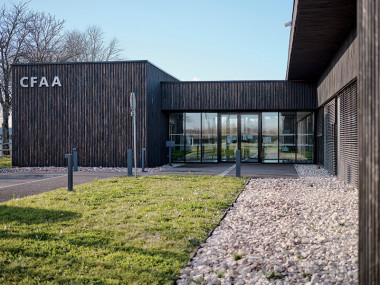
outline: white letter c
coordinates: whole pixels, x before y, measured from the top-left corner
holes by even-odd
[[[26,80],[28,80],[28,77],[22,77],[20,80],[20,85],[25,88],[26,87],[30,87],[28,85],[23,82]]]

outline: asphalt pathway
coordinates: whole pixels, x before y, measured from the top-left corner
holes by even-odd
[[[0,203],[15,198],[19,198],[67,187],[67,174],[63,173],[24,173],[6,173],[0,174]],[[143,175],[217,175],[234,177],[236,174],[235,164],[231,163],[207,164],[193,163],[171,168],[162,168],[160,171],[148,172],[143,173]],[[243,164],[241,166],[241,176],[253,178],[298,178],[298,174],[292,164]],[[113,172],[76,172],[73,179],[74,185],[77,185],[94,181],[96,179],[103,179],[116,176],[124,175],[127,173]]]
[[[229,176],[234,177],[236,174],[236,168],[234,163],[202,164],[195,163],[193,164],[187,164],[177,167],[164,169],[159,172],[154,174],[163,175],[167,175],[171,174],[180,175],[212,175]],[[293,164],[271,164],[241,163],[241,177],[260,178],[299,178]]]
[[[19,198],[27,196],[34,195],[49,191],[55,190],[61,188],[67,188],[67,174],[63,173],[42,173],[44,174],[36,173],[31,174],[19,173],[10,173],[6,174],[0,174],[0,203],[15,198]],[[99,172],[95,173],[91,172],[80,172],[78,173],[74,173],[73,184],[77,185],[94,181],[96,179],[103,179],[120,175],[124,173],[106,172]]]

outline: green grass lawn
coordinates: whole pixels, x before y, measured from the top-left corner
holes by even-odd
[[[11,157],[3,157],[1,158],[0,159],[0,168],[8,168],[12,167],[12,161]]]
[[[202,176],[152,176],[138,178],[122,177],[99,181],[75,187],[73,193],[63,189],[34,196],[13,200],[0,204],[0,284],[148,284],[169,284],[187,263],[191,253],[217,224],[223,213],[242,189],[246,181],[237,178]]]

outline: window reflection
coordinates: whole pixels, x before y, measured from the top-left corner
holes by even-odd
[[[259,144],[261,139],[261,162],[268,163],[313,163],[314,125],[314,116],[312,112],[294,112],[272,112],[232,114],[223,114],[213,113],[170,113],[169,118],[169,140],[176,142],[172,152],[172,161],[205,162],[218,162],[218,147],[220,147],[220,161],[236,161],[235,152],[240,145],[242,161],[249,162],[259,162]],[[220,139],[218,135],[218,118],[220,121]],[[260,115],[261,117],[261,134],[260,130]]]
[[[221,161],[235,161],[235,152],[238,146],[238,135],[237,114],[222,114],[221,117]]]
[[[172,160],[179,162],[217,162],[217,135],[218,129],[217,125],[218,121],[217,117],[217,113],[171,113],[169,116],[169,140],[175,141],[175,145],[172,151]]]
[[[263,112],[262,115],[262,162],[278,162],[278,112]]]
[[[313,126],[314,128],[313,119],[313,112],[297,112],[297,162],[306,163],[313,163],[313,145],[314,141]]]
[[[279,119],[279,156],[280,162],[285,163],[295,163],[296,161],[296,112],[281,112]]]
[[[186,161],[201,162],[201,113],[186,113],[186,117],[185,124],[186,129],[185,133],[186,137],[186,152],[185,157]]]
[[[202,162],[217,162],[217,113],[202,113]]]
[[[258,162],[258,157],[259,127],[259,114],[241,114],[241,151],[242,161],[249,162]]]
[[[170,140],[175,142],[175,146],[172,150],[172,160],[175,161],[180,161],[178,162],[184,161],[184,114],[182,113],[171,113],[169,117],[169,140]]]

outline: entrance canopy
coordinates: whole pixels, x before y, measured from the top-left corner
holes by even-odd
[[[287,80],[317,80],[320,76],[350,31],[356,24],[356,0],[295,0],[294,3],[291,34],[290,41],[287,74]]]

